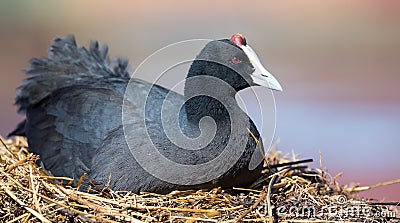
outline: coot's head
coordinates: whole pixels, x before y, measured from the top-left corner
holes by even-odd
[[[276,78],[264,68],[255,52],[247,43],[246,39],[240,34],[235,34],[229,39],[216,40],[208,43],[202,50],[193,62],[188,74],[188,78],[202,75],[206,75],[216,77],[227,83],[234,88],[236,92],[251,86],[263,86],[275,90],[282,91],[282,88]],[[193,83],[189,83],[193,88]]]

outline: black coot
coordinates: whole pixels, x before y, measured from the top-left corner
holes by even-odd
[[[282,90],[278,82],[261,64],[259,60],[242,35],[236,34],[230,39],[212,41],[207,44],[192,63],[186,79],[184,96],[157,85],[137,79],[130,79],[127,60],[118,59],[110,63],[107,56],[107,47],[100,48],[97,42],[93,42],[89,49],[77,47],[74,37],[70,36],[55,40],[50,47],[48,58],[31,60],[29,68],[25,72],[28,77],[17,90],[16,103],[19,107],[19,111],[26,114],[26,118],[11,135],[22,135],[28,137],[30,151],[39,155],[45,169],[55,176],[66,176],[77,180],[86,172],[91,182],[101,187],[107,186],[115,190],[145,191],[163,193],[181,189],[242,186],[248,185],[259,176],[262,166],[262,157],[254,137],[261,141],[260,136],[253,122],[239,107],[234,97],[238,91],[254,85],[260,85],[277,90]]]

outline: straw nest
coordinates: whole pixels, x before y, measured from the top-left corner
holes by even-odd
[[[249,188],[233,188],[229,190],[224,190],[217,188],[210,190],[186,191],[177,191],[164,195],[149,193],[134,194],[129,192],[121,192],[104,189],[100,191],[88,193],[82,192],[74,188],[54,183],[62,181],[67,182],[71,179],[53,177],[46,174],[36,163],[38,157],[28,152],[27,143],[25,138],[18,137],[12,140],[5,140],[0,137],[0,173],[1,177],[0,188],[0,222],[133,222],[279,222],[400,222],[399,212],[394,208],[397,204],[389,202],[383,203],[365,199],[357,198],[357,192],[376,186],[398,183],[398,180],[368,187],[346,187],[338,184],[336,178],[332,178],[322,169],[312,169],[304,165],[307,160],[294,162],[282,156],[280,152],[274,151],[268,155],[262,177]]]

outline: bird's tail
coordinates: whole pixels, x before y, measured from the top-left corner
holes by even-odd
[[[87,85],[92,86],[97,84],[103,80],[104,85],[104,79],[110,79],[110,77],[119,78],[129,78],[128,65],[127,60],[117,58],[112,64],[108,58],[108,47],[105,45],[100,48],[97,41],[91,42],[89,50],[83,47],[78,47],[73,36],[66,36],[68,37],[55,39],[48,50],[48,58],[38,59],[31,59],[28,69],[24,70],[27,77],[23,82],[21,86],[17,88],[16,105],[19,106],[18,113],[24,113],[30,107],[34,106],[39,102],[49,96],[53,92],[61,88],[74,85]]]
[[[128,62],[126,59],[117,58],[112,62],[109,61],[108,55],[108,48],[106,45],[99,47],[98,41],[92,41],[89,48],[78,47],[74,37],[71,35],[64,38],[58,38],[53,41],[48,50],[48,58],[38,59],[32,59],[29,64],[29,67],[24,71],[27,76],[20,87],[17,88],[17,95],[14,103],[18,106],[18,112],[24,114],[29,108],[37,106],[41,101],[48,97],[54,92],[62,88],[75,85],[107,88],[123,92],[125,90],[122,86],[127,83],[130,77],[129,73]],[[26,122],[25,120],[18,124],[16,129],[9,134],[9,136],[25,136],[25,126]]]

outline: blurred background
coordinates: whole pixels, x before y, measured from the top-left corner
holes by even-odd
[[[111,56],[122,56],[130,59],[131,67],[135,67],[154,51],[169,44],[188,39],[199,38],[215,39],[228,38],[233,34],[239,32],[245,35],[267,69],[277,77],[283,86],[284,91],[275,93],[277,109],[277,126],[275,138],[281,140],[277,148],[285,153],[294,152],[304,158],[315,158],[312,166],[319,167],[319,156],[322,152],[322,164],[334,176],[341,172],[345,173],[338,181],[343,184],[357,183],[368,185],[400,178],[400,2],[395,0],[378,1],[366,0],[347,1],[343,0],[327,1],[310,0],[300,1],[193,1],[174,0],[154,2],[150,1],[1,1],[0,7],[0,134],[5,137],[23,117],[17,114],[14,104],[15,89],[25,77],[22,72],[31,57],[46,57],[47,48],[53,38],[74,34],[79,44],[87,46],[90,40],[96,39],[109,45]],[[400,185],[393,185],[364,192],[362,196],[385,200],[400,200]]]

